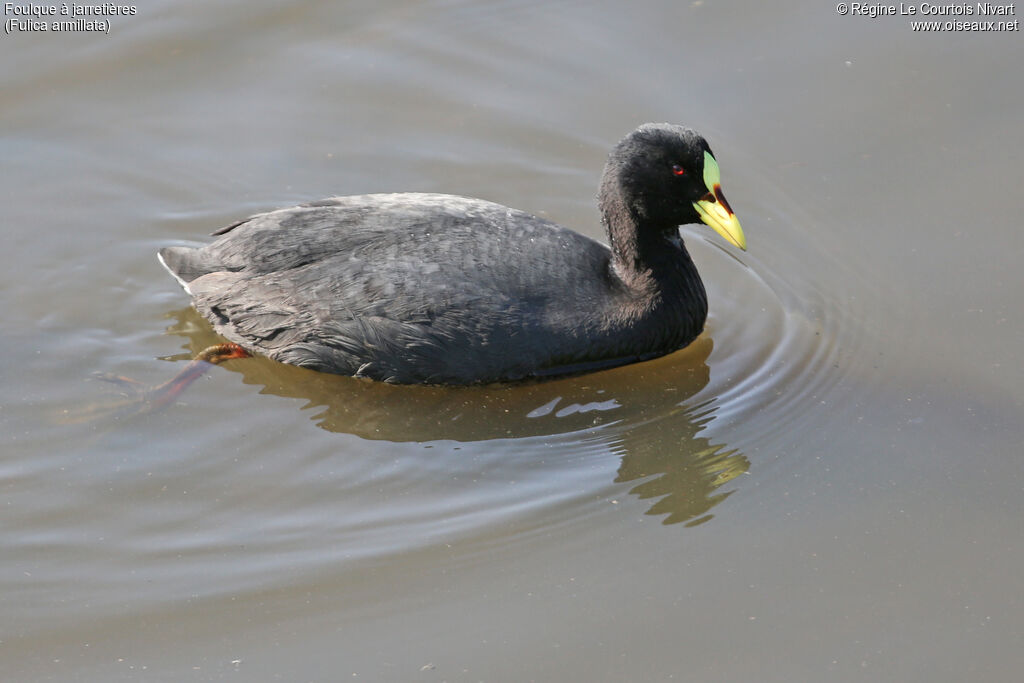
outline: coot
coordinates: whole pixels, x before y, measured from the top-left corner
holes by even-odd
[[[252,216],[214,232],[219,239],[201,248],[169,247],[159,250],[160,261],[192,297],[194,306],[220,334],[238,345],[227,357],[257,353],[285,363],[328,372],[399,383],[474,384],[580,372],[654,358],[688,345],[701,333],[708,313],[705,290],[677,227],[702,220],[737,248],[746,249],[744,234],[721,190],[718,165],[706,140],[691,129],[669,124],[644,124],[613,148],[603,172],[598,199],[610,247],[549,221],[487,201],[443,194],[379,194],[338,197]]]

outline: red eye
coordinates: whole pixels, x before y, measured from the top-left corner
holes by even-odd
[[[682,166],[678,165],[673,165],[672,170],[673,174],[677,176],[681,176],[685,174],[685,170]]]

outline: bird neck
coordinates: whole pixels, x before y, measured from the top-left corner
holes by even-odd
[[[681,343],[688,343],[702,331],[707,314],[707,300],[705,290],[695,266],[683,243],[676,225],[657,225],[644,216],[626,200],[619,185],[605,183],[600,194],[600,206],[612,253],[612,268],[634,300],[649,312],[660,311],[656,317],[666,326],[665,333],[679,336]]]
[[[599,196],[599,206],[612,253],[615,268],[625,278],[650,272],[659,277],[698,277],[695,267],[679,236],[678,226],[672,223],[660,224],[650,218],[633,202],[628,199],[620,183],[613,177],[605,176]]]

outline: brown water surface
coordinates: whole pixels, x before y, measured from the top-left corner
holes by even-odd
[[[1024,362],[1022,128],[1021,32],[914,32],[907,17],[846,15],[821,3],[661,2],[167,2],[139,4],[135,16],[110,17],[110,32],[0,34],[0,126],[4,251],[0,377],[0,666],[4,680],[741,681],[1009,681],[1024,671]],[[593,197],[609,146],[640,122],[664,120],[691,125],[709,137],[750,245],[740,254],[698,226],[682,230],[712,300],[708,330],[691,348],[648,363],[538,384],[453,389],[385,386],[252,360],[218,366],[162,413],[76,421],[73,417],[116,399],[116,387],[86,380],[99,371],[159,384],[215,337],[154,258],[160,245],[202,242],[211,230],[253,212],[338,194],[405,190],[450,192],[498,200],[602,238]]]

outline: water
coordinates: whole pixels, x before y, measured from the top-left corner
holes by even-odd
[[[844,16],[814,4],[651,3],[642,10],[615,3],[152,3],[100,34],[16,34],[0,36],[5,266],[0,275],[5,360],[0,367],[0,544],[0,667],[6,680],[840,680],[1012,681],[1024,664],[1020,530],[1024,385],[1019,172],[1022,50],[1019,32],[917,34],[904,18]],[[396,387],[318,374],[261,360],[233,361],[212,371],[162,413],[75,421],[74,415],[116,400],[118,388],[87,378],[106,371],[155,385],[174,374],[191,354],[217,339],[154,259],[159,246],[204,240],[209,231],[250,213],[337,194],[401,190],[455,192],[513,205],[601,238],[594,196],[606,150],[639,122],[664,120],[692,125],[709,137],[751,248],[741,255],[697,225],[683,229],[712,302],[706,334],[687,350],[643,364],[532,385],[464,388]]]

